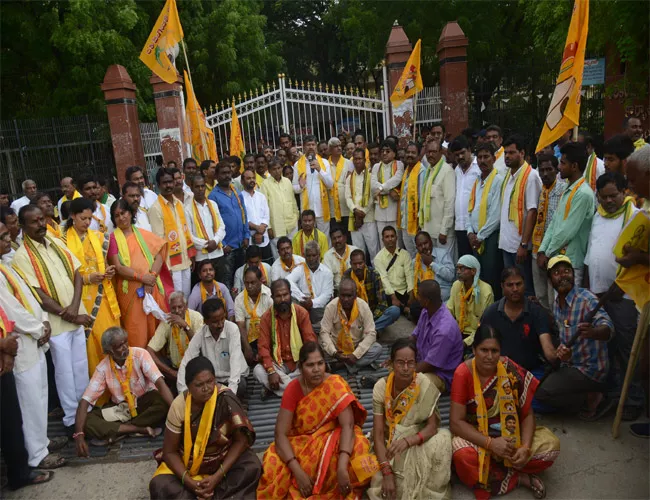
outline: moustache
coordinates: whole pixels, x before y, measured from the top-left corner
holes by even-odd
[[[291,306],[291,301],[285,301],[279,303],[275,305],[275,307],[277,311],[282,313],[287,312],[290,310]]]
[[[571,286],[573,281],[567,278],[564,278],[559,281],[559,285],[564,286]]]

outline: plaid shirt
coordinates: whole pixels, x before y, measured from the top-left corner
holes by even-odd
[[[374,320],[380,317],[388,307],[388,300],[384,290],[382,281],[378,273],[371,267],[367,267],[366,279],[364,283],[368,298],[369,306],[373,314]],[[346,278],[351,278],[352,269],[347,269],[343,275]]]
[[[589,312],[596,308],[598,301],[597,297],[587,289],[574,287],[569,293],[566,298],[567,307],[563,309],[559,303],[559,297],[554,300],[553,311],[559,331],[560,341],[565,345],[578,329],[578,325]],[[607,375],[609,366],[607,341],[579,338],[573,346],[570,362],[562,364],[575,367],[586,376],[597,382],[603,382]],[[607,325],[613,333],[613,323],[605,311],[601,307],[596,314],[592,322],[594,326]]]
[[[544,232],[546,232],[555,212],[556,211],[563,193],[567,185],[566,181],[558,178],[555,183],[554,187],[550,192],[548,196],[548,208],[547,215],[544,226]],[[541,193],[540,196],[541,199]]]
[[[133,357],[133,367],[130,379],[130,387],[134,396],[138,398],[152,390],[156,390],[155,383],[162,375],[150,355],[145,349],[130,346],[130,352]],[[93,406],[102,395],[107,388],[110,392],[112,401],[117,405],[125,399],[120,383],[115,377],[111,368],[108,354],[98,365],[82,397]],[[117,369],[122,377],[126,377],[126,370],[125,366],[120,367],[116,365]]]

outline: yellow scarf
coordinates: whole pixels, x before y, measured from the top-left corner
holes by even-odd
[[[176,219],[172,210],[169,206],[166,199],[159,195],[158,199],[162,210],[163,221],[165,237],[168,243],[169,252],[168,256],[171,267],[182,263],[182,248],[180,240],[179,229],[176,223]],[[174,209],[177,213],[181,226],[180,230],[185,238],[188,257],[191,258],[194,254],[194,248],[192,239],[186,221],[182,204],[175,198],[173,198]]]
[[[196,229],[198,237],[205,240],[208,240],[208,234],[198,209],[198,205],[195,199],[193,197],[192,201],[194,225]],[[213,231],[216,234],[219,228],[219,220],[210,201],[206,199],[205,203],[207,204],[212,220]],[[200,251],[204,254],[208,254],[207,246]],[[218,243],[218,249],[222,248],[222,244]]]
[[[47,224],[47,231],[50,235],[59,239],[61,239],[62,235],[60,228],[60,226],[56,221],[52,220],[52,222]]]
[[[72,198],[68,198],[67,195],[65,195],[60,199],[61,205],[66,202],[68,201],[72,201],[73,200],[81,197],[81,195],[76,189],[73,194]]]
[[[371,195],[371,176],[367,170],[364,170],[364,175],[362,193],[361,199],[358,205],[362,208],[365,208],[369,206]],[[351,196],[353,203],[357,204],[355,194],[356,177],[361,174],[357,174],[356,169],[354,169],[350,177],[350,186]],[[350,214],[348,225],[348,231],[355,231],[354,222],[354,214]]]
[[[28,300],[23,291],[21,286],[15,279],[11,272],[6,268],[4,264],[0,262],[0,271],[6,279],[9,291],[16,299],[32,316],[34,312],[30,305]],[[37,296],[35,293],[34,295],[36,298]]]
[[[345,158],[341,155],[338,161],[335,166],[334,181],[334,185],[330,192],[331,197],[332,197],[336,221],[339,222],[341,221],[341,212],[339,195],[338,184],[339,179],[343,172],[345,164]],[[330,156],[329,160],[330,164],[334,165]]]
[[[485,180],[485,185],[481,194],[481,198],[479,204],[479,211],[478,232],[484,226],[487,220],[487,209],[489,193],[493,183],[497,175],[497,170],[493,168],[489,175]],[[472,189],[469,200],[468,211],[471,216],[476,204],[476,194],[477,188],[482,179],[478,178],[475,182]],[[480,255],[484,252],[485,245],[483,241],[477,253]]]
[[[527,180],[533,168],[526,161],[515,174],[515,182],[512,190],[510,194],[509,205],[508,219],[514,223],[520,236],[523,232],[524,216],[525,209],[524,205]],[[510,177],[507,177],[503,182],[501,194],[501,200],[503,204],[505,196],[505,191]],[[512,171],[507,175],[512,176]]]
[[[238,193],[233,184],[230,184],[230,189],[238,203],[241,215],[242,223],[244,225],[246,225],[246,217],[244,207],[243,207],[241,199]]]
[[[290,333],[290,345],[293,361],[297,362],[299,358],[299,352],[303,345],[302,337],[297,324],[297,319],[295,305],[292,303],[291,308]],[[272,310],[271,317],[271,342],[273,358],[279,366],[283,366],[282,355],[282,348],[280,335],[277,332],[277,327],[276,312]]]
[[[343,255],[344,256],[340,256],[336,250],[334,250],[333,254],[339,261],[339,263],[340,269],[339,269],[341,277],[342,277],[345,272],[348,268],[348,259],[351,252],[350,250],[350,246],[346,244],[346,249]]]
[[[627,196],[624,200],[622,205],[617,211],[613,213],[608,213],[599,203],[597,210],[600,215],[605,218],[612,219],[618,218],[622,214],[624,213],[623,226],[624,227],[632,214],[634,210],[635,206],[635,200],[632,196]]]
[[[323,181],[319,175],[320,183],[321,202],[323,214],[323,219],[327,221],[330,217],[328,190]],[[306,158],[303,154],[297,162],[298,168],[298,172],[299,178],[302,174],[306,176],[306,171],[307,165]],[[309,196],[306,187],[301,194],[301,209],[302,211],[310,209],[309,202]],[[322,159],[319,155],[315,155],[322,171],[325,172],[325,167]]]
[[[426,266],[426,270],[422,270],[421,254],[418,252],[415,258],[414,283],[414,287],[413,291],[417,300],[418,289],[420,281],[429,280],[435,279],[435,274],[431,267],[432,266]]]
[[[532,239],[532,244],[533,252],[537,253],[542,242],[545,230],[546,221],[548,216],[549,198],[550,194],[553,190],[557,182],[557,178],[550,187],[542,186],[542,191],[540,197],[538,206],[537,219],[533,232]]]
[[[259,304],[262,294],[262,290],[261,289],[256,300],[252,308],[249,303],[250,301],[249,295],[247,289],[245,289],[243,299],[246,312],[250,317],[249,321],[248,338],[248,342],[251,343],[255,341],[259,338],[260,332],[260,318],[257,313],[257,308]]]
[[[301,256],[305,257],[304,247],[305,245],[305,241],[309,242],[310,241],[316,241],[319,245],[321,247],[320,242],[318,236],[318,229],[314,227],[312,231],[311,237],[309,236],[305,236],[304,230],[301,229],[299,232],[300,238],[300,248]],[[320,247],[321,253],[323,251]]]
[[[426,174],[423,184],[422,195],[422,199],[420,204],[419,215],[418,217],[420,226],[422,226],[424,222],[428,222],[431,217],[431,213],[430,208],[432,187],[439,173],[444,162],[442,157],[435,166],[429,168]]]
[[[635,148],[635,150],[637,150],[646,145],[646,143],[643,138],[640,138],[633,143]]]
[[[367,268],[364,268],[364,276],[361,282],[356,275],[353,270],[350,274],[357,287],[357,296],[363,300],[367,303],[369,303],[367,292],[365,285],[365,281],[367,276]]]
[[[594,151],[589,157],[587,163],[583,176],[588,180],[590,186],[594,192],[596,191],[597,169],[597,157]]]
[[[82,265],[81,269],[89,270],[89,266],[84,249],[83,243],[76,230],[71,226],[66,232],[66,243],[71,252],[75,255]],[[94,253],[97,266],[96,273],[105,274],[106,266],[102,249],[102,245],[96,233],[92,230],[87,230],[86,237]],[[102,281],[104,296],[108,303],[112,315],[115,319],[120,318],[121,315],[114,288],[111,280],[105,279]]]
[[[41,290],[56,302],[60,303],[56,288],[48,267],[34,244],[32,239],[25,235],[23,242]],[[71,253],[67,250],[59,246],[48,236],[45,236],[46,244],[50,244],[63,265],[67,276],[70,281],[74,284],[74,266]]]
[[[413,373],[413,379],[408,387],[404,390],[393,400],[392,396],[394,381],[394,371],[391,371],[387,378],[384,401],[385,405],[385,417],[389,427],[386,446],[389,447],[393,439],[396,427],[408,413],[417,400],[419,395],[420,389],[416,382],[417,373]]]
[[[460,311],[458,323],[462,334],[466,325],[467,327],[467,321],[466,317],[468,304],[471,299],[473,295],[474,287],[472,287],[464,294],[464,284],[459,292],[460,306]]]
[[[8,319],[4,310],[0,306],[0,338],[4,339],[9,334],[13,331],[15,323]]]
[[[118,257],[121,264],[126,267],[130,267],[131,263],[130,254],[126,238],[121,228],[116,228],[113,234],[118,250]],[[139,229],[134,224],[131,228],[141,251],[148,263],[150,272],[154,262],[154,258],[151,253]],[[156,280],[158,291],[164,296],[165,294],[161,279],[160,279],[159,275]],[[124,278],[122,286],[122,292],[126,294],[128,291],[130,281]]]
[[[378,169],[378,179],[379,183],[384,184],[385,180],[384,171],[384,166],[388,166],[381,162]],[[379,206],[382,208],[387,208],[389,201],[389,196],[390,195],[386,194],[379,197]],[[390,166],[391,172],[391,177],[394,176],[397,170],[397,164],[396,160],[393,160]],[[367,165],[370,163],[367,159]]]
[[[303,262],[302,265],[304,268],[304,273],[311,299],[312,298],[314,297],[314,292],[312,284],[311,270],[310,269],[306,262]]]
[[[128,404],[132,419],[138,415],[136,407],[136,399],[131,390],[130,384],[130,380],[133,370],[133,356],[130,350],[125,362],[126,374],[122,380],[120,373],[117,369],[113,358],[109,356],[110,365],[114,376],[118,381],[122,389],[125,399]]]
[[[338,310],[338,314],[342,327],[338,334],[336,347],[346,355],[352,354],[355,348],[351,333],[352,324],[357,320],[359,313],[356,299],[354,302],[349,319],[346,318],[344,311],[339,300],[337,308]]]
[[[498,160],[504,153],[504,146],[500,147],[498,151],[496,151],[495,156],[495,160]]]
[[[282,269],[289,274],[297,265],[292,255],[292,260],[291,267],[286,266],[283,260],[281,258],[280,260]],[[301,250],[303,250],[303,243],[301,239]]]
[[[572,201],[577,191],[580,187],[585,182],[585,178],[583,177],[576,182],[569,195],[566,204],[564,213],[563,220],[566,220],[570,212]]]
[[[173,325],[171,329],[171,334],[174,341],[176,345],[181,359],[184,355],[188,342],[187,334],[183,330],[184,341],[181,337],[181,330],[179,326]],[[184,320],[187,324],[191,326],[189,312],[186,308]]]
[[[98,201],[95,203],[97,203],[99,207],[102,214],[102,218],[101,219],[94,215],[93,211],[92,218],[99,223],[99,230],[101,233],[105,233],[107,229],[106,224],[105,226],[106,214],[105,206]]]
[[[521,446],[519,419],[517,411],[517,393],[514,387],[516,381],[510,378],[502,362],[499,361],[497,367],[497,393],[501,425],[501,436],[509,438],[515,437],[514,446],[517,448]],[[477,419],[478,429],[484,436],[488,437],[488,412],[485,401],[483,396],[483,392],[476,368],[476,360],[472,359],[472,367],[474,391],[474,399],[477,405]],[[490,452],[481,447],[478,447],[479,463],[479,483],[486,485],[488,483],[490,460]],[[507,431],[506,420],[509,415],[515,417],[515,431],[514,436]],[[505,393],[504,386],[506,383],[510,385],[511,390],[509,395]],[[511,465],[508,460],[504,460],[504,465],[509,468]]]
[[[402,179],[400,191],[404,196],[404,190],[406,184],[407,233],[413,237],[418,231],[418,222],[419,210],[418,205],[419,189],[419,175],[422,165],[419,161],[412,169],[410,173],[405,173]],[[401,225],[402,218],[401,207],[402,203],[400,198],[398,205],[398,212],[397,219],[398,229],[404,229]]]
[[[215,292],[214,295],[215,295],[224,302],[224,306],[225,305],[225,301],[222,293],[217,281],[213,280],[213,284]],[[206,301],[207,297],[207,290],[205,287],[203,282],[200,282],[201,301],[202,303]]]

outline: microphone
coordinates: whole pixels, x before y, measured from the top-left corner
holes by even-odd
[[[310,153],[307,157],[308,160],[311,166],[311,162],[315,159],[315,156],[312,154],[314,153]],[[316,171],[315,170],[312,166],[311,168],[311,172],[312,174]]]

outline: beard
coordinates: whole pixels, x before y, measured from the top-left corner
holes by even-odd
[[[275,309],[280,313],[284,313],[288,312],[291,308],[291,301],[284,301],[286,302],[281,302],[277,304],[275,304]]]

